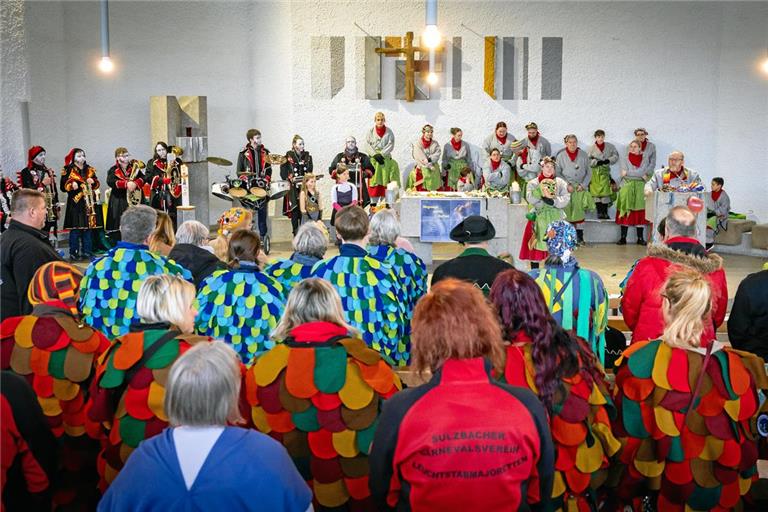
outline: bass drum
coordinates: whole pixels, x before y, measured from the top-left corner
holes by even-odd
[[[269,197],[273,200],[281,198],[288,194],[290,190],[291,186],[290,181],[274,181],[270,183],[269,192]]]

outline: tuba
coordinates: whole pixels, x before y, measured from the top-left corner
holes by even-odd
[[[130,206],[135,206],[142,203],[142,199],[143,193],[141,188],[138,187],[132,191],[127,192],[127,200]],[[135,159],[131,161],[131,172],[129,177],[129,181],[135,181],[141,169],[144,169],[146,166],[143,161]]]
[[[181,170],[177,159],[183,155],[183,149],[180,147],[175,145],[170,147],[170,152],[176,157],[166,167],[166,177],[170,179],[169,190],[171,195],[175,198],[181,197]]]

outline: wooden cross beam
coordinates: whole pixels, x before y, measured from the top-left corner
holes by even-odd
[[[417,69],[415,55],[418,51],[421,60],[424,56],[429,54],[430,49],[423,47],[413,45],[414,33],[410,31],[405,34],[404,43],[402,47],[383,48],[376,48],[375,52],[379,54],[394,56],[405,55],[405,99],[409,102],[413,102],[415,98],[415,73]],[[436,53],[443,48],[435,48]],[[418,71],[423,71],[420,65]]]

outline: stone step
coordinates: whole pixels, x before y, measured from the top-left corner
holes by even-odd
[[[583,228],[585,241],[589,243],[614,243],[620,239],[620,226],[616,224],[613,219],[601,220],[587,218],[580,227]],[[637,239],[636,234],[636,228],[630,227],[627,238],[627,243],[635,243]],[[649,237],[649,226],[644,227],[644,236],[647,241]]]
[[[749,256],[763,258],[768,258],[768,250],[752,247],[752,233],[742,233],[741,244],[735,245],[714,244],[713,250],[718,253],[725,254],[729,254]]]

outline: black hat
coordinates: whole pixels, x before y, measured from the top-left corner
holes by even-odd
[[[485,217],[473,215],[466,218],[452,229],[449,236],[453,240],[459,242],[480,242],[494,239],[496,234],[495,229],[491,222]]]

